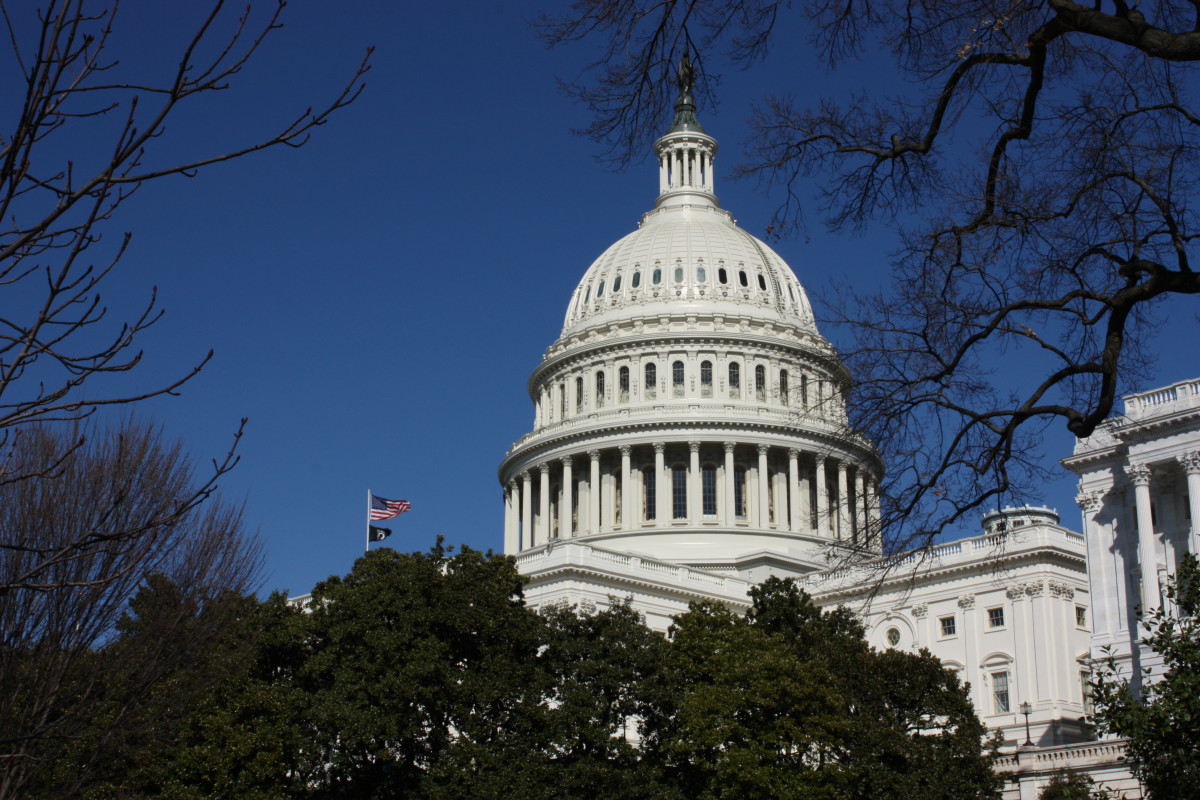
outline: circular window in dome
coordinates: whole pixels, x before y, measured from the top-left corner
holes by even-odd
[[[674,271],[674,281],[678,284],[683,282],[684,278],[684,270],[682,266],[677,266]]]
[[[706,272],[704,266],[699,266],[697,269],[697,281],[703,284],[706,280]]]
[[[640,284],[640,271],[635,271],[632,278],[631,283],[631,288],[638,288]]]
[[[748,287],[749,283],[747,275],[744,270],[739,270],[739,281],[742,287]]]
[[[605,281],[601,280],[598,285],[597,296],[598,298],[603,296],[605,287]]]
[[[764,277],[760,272],[757,276],[759,286],[761,290],[766,291],[767,289],[767,285]]]
[[[619,274],[615,276],[612,288],[612,290],[614,293],[620,290],[622,280],[622,276]]]
[[[886,640],[889,646],[894,647],[900,642],[901,635],[899,630],[893,626],[886,632]]]
[[[661,268],[656,267],[653,271],[652,276],[652,282],[655,286],[661,283],[662,273]]]

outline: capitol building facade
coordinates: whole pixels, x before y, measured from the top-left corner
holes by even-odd
[[[1133,799],[1141,793],[1121,761],[1121,743],[1097,741],[1086,725],[1089,665],[1101,645],[1115,645],[1128,658],[1137,650],[1138,624],[1130,603],[1141,585],[1138,553],[1158,559],[1150,573],[1156,591],[1193,540],[1190,521],[1200,512],[1200,457],[1183,457],[1200,449],[1200,381],[1181,385],[1181,403],[1159,403],[1158,412],[1172,415],[1172,447],[1155,469],[1160,491],[1194,489],[1195,501],[1170,501],[1169,531],[1157,533],[1140,488],[1151,472],[1127,467],[1120,437],[1139,443],[1157,436],[1144,418],[1132,426],[1114,422],[1064,462],[1085,477],[1081,497],[1087,536],[1069,529],[1050,508],[1011,508],[985,515],[978,535],[906,557],[882,557],[878,486],[886,468],[872,444],[849,427],[844,404],[853,380],[817,327],[804,287],[777,253],[737,225],[715,196],[716,142],[699,123],[688,87],[683,87],[670,129],[655,143],[659,194],[634,231],[613,244],[587,269],[567,304],[563,329],[527,382],[534,409],[533,430],[511,446],[498,469],[504,492],[504,548],[527,578],[526,601],[535,608],[560,603],[599,608],[629,597],[651,627],[662,632],[693,601],[711,601],[745,611],[750,587],[771,576],[794,578],[822,605],[844,604],[859,613],[874,647],[925,648],[961,674],[982,720],[1005,740],[999,768],[1012,774],[1005,797],[1033,798],[1057,768],[1088,770],[1102,785]]]

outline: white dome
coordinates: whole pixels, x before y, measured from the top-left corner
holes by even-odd
[[[680,314],[692,310],[741,318],[757,318],[792,326],[809,333],[817,334],[811,307],[802,286],[784,260],[767,245],[736,225],[729,214],[712,204],[702,203],[664,206],[644,214],[639,229],[614,243],[590,266],[574,292],[564,320],[563,338],[595,326],[604,326],[631,315],[652,316],[662,313]]]

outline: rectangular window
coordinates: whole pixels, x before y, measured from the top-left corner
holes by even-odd
[[[1088,670],[1080,670],[1080,681],[1082,702],[1085,714],[1091,716],[1094,712],[1094,705],[1092,693],[1092,688],[1090,684],[1090,674]]]
[[[943,637],[951,637],[956,635],[956,620],[954,616],[947,616],[939,619],[940,631],[940,635]]]
[[[629,402],[630,380],[629,367],[622,366],[619,371],[619,402],[625,403]]]
[[[997,672],[992,674],[993,704],[994,709],[993,714],[1010,713],[1009,676],[1007,672]]]
[[[1077,627],[1086,629],[1088,627],[1087,612],[1087,607],[1080,605],[1075,605],[1075,618]]]
[[[707,464],[702,470],[702,481],[703,515],[706,517],[715,517],[717,513],[717,484],[716,467]]]
[[[687,489],[686,485],[687,471],[683,465],[677,465],[672,468],[672,513],[673,519],[687,519]]]
[[[672,366],[672,375],[673,393],[675,397],[684,397],[684,365],[682,361],[675,361]]]
[[[645,398],[649,400],[656,398],[656,368],[653,362],[645,365],[644,376],[644,386]]]
[[[1001,606],[996,608],[991,608],[987,610],[988,618],[988,627],[993,629],[1005,627],[1004,610]]]
[[[656,470],[653,468],[648,468],[643,471],[643,516],[646,521],[654,521],[656,518]]]

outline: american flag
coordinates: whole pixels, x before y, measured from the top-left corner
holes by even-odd
[[[405,500],[389,500],[370,494],[369,519],[373,521],[388,519],[411,509],[411,504]]]

